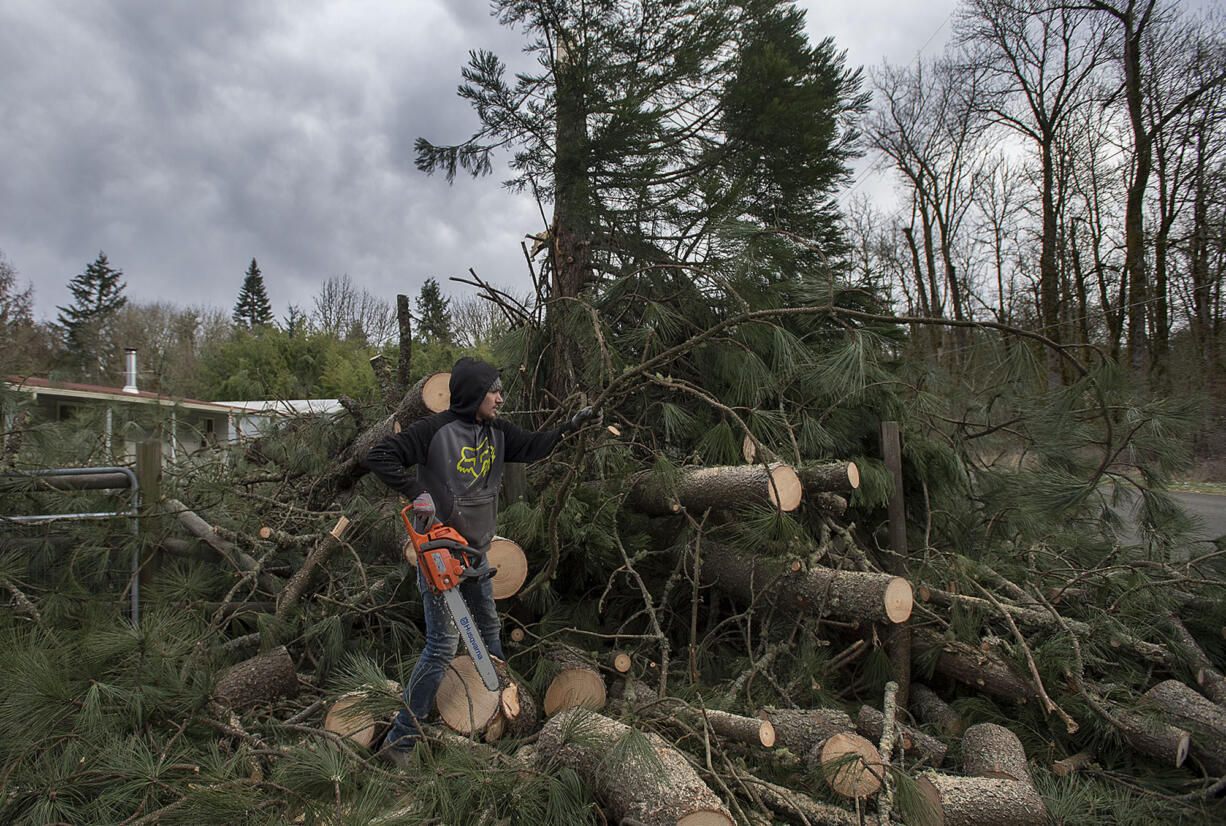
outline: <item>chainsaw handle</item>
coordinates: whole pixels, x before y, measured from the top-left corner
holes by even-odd
[[[448,549],[453,555],[458,551],[463,558],[465,565],[460,575],[461,579],[471,579],[479,582],[492,577],[498,570],[488,564],[488,551],[482,551],[466,545],[460,545],[451,539],[439,539],[422,543],[420,550],[424,552],[440,548]],[[476,565],[471,564],[472,559],[476,559]]]

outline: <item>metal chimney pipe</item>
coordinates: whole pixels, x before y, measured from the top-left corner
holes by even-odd
[[[139,393],[136,383],[137,377],[136,361],[137,351],[135,348],[125,348],[126,364],[126,383],[121,392],[135,394]]]

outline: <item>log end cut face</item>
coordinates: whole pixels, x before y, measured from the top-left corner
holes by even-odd
[[[450,406],[450,372],[439,372],[427,377],[422,388],[422,401],[429,410],[436,413],[447,410]]]
[[[847,798],[861,798],[874,794],[880,789],[883,767],[880,752],[865,737],[849,732],[843,732],[828,738],[821,747],[820,760],[826,781],[833,791]]]
[[[910,617],[913,606],[913,590],[909,581],[901,577],[893,577],[886,587],[883,597],[885,612],[890,621],[894,623],[903,623]]]
[[[784,512],[790,512],[796,510],[799,506],[803,497],[803,486],[797,473],[791,466],[781,464],[772,467],[770,472],[771,484],[768,491],[770,502]]]
[[[676,820],[677,826],[734,826],[734,821],[724,813],[716,811],[698,811],[687,814]]]
[[[603,679],[594,671],[582,668],[564,669],[552,680],[547,689],[543,704],[546,717],[571,708],[580,707],[592,710],[599,710],[606,704],[607,694]]]
[[[494,599],[508,598],[518,593],[526,580],[528,569],[526,556],[518,543],[506,538],[494,536],[488,554],[488,564],[497,570],[491,581]]]
[[[445,672],[436,695],[436,707],[444,723],[454,731],[463,734],[483,731],[499,711],[501,704],[501,692],[487,690],[469,655],[460,655],[451,662]]]
[[[858,489],[860,485],[860,474],[858,468],[854,462],[847,462],[847,476],[849,485],[853,489]]]

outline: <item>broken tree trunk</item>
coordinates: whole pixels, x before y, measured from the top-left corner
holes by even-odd
[[[1028,768],[1024,747],[1015,733],[1005,727],[991,723],[979,723],[966,729],[962,741],[963,772],[966,776],[1000,778],[1012,780],[1033,786],[1033,779]]]
[[[543,728],[538,739],[539,754],[545,763],[572,769],[611,811],[615,822],[636,823],[646,826],[733,826],[734,820],[720,799],[698,776],[685,756],[654,733],[637,733],[638,743],[627,743],[632,730],[623,724],[588,710],[568,709],[553,717]]]
[[[307,591],[317,570],[325,565],[328,557],[339,544],[342,536],[349,524],[347,517],[341,516],[331,531],[320,538],[307,556],[303,564],[291,577],[277,597],[276,617],[283,618]]]
[[[297,696],[299,688],[299,681],[293,662],[284,646],[280,646],[269,653],[258,655],[228,668],[219,675],[214,691],[214,700],[236,711],[246,710],[262,702],[270,702],[280,698]]]
[[[554,674],[547,687],[543,702],[543,711],[546,716],[552,716],[564,710],[578,706],[591,710],[598,710],[604,707],[607,700],[607,691],[604,681],[599,672],[586,658],[573,649],[560,646],[547,651],[544,658],[552,668]]]
[[[961,734],[965,728],[965,724],[960,715],[930,688],[924,684],[913,683],[909,705],[912,712],[921,722],[936,726],[945,736],[956,736]]]
[[[928,767],[939,768],[944,761],[948,748],[944,743],[932,736],[905,725],[898,724],[902,750],[907,754],[922,760]],[[871,706],[862,705],[855,722],[857,732],[872,742],[880,742],[884,729],[884,714]]]
[[[379,442],[425,416],[448,409],[450,403],[449,372],[440,372],[423,377],[407,391],[396,410],[357,436],[341,454],[335,465],[316,485],[311,495],[311,508],[322,509],[333,500],[337,494],[350,488],[368,472],[363,463],[366,454]]]
[[[235,545],[218,536],[209,523],[176,499],[165,499],[161,504],[162,510],[175,518],[190,532],[216,551],[236,568],[248,573],[257,572],[257,581],[261,588],[270,593],[278,593],[282,586],[281,580],[261,570],[258,562]]]
[[[853,490],[859,488],[860,478],[858,468],[854,462],[842,461],[816,464],[803,464],[796,469],[807,499],[820,492],[836,493]]]
[[[681,507],[699,514],[709,508],[723,510],[748,505],[768,505],[784,511],[794,511],[802,500],[802,485],[794,469],[784,463],[766,467],[755,465],[681,469],[674,490],[666,489],[657,476],[650,473],[641,473],[632,479],[627,501],[631,507],[654,517],[680,512]]]
[[[1047,822],[1046,808],[1041,796],[1028,784],[1001,778],[965,777],[927,773],[918,778],[918,786],[929,816],[924,822],[944,826],[1041,826]]]
[[[701,576],[705,583],[747,601],[762,599],[790,610],[798,610],[816,616],[831,615],[842,618],[899,623],[910,617],[912,605],[911,584],[904,578],[874,572],[842,571],[817,566],[794,572],[785,562],[738,551],[728,546],[710,542],[704,542]]]
[[[1145,695],[1167,718],[1189,732],[1191,736],[1191,752],[1212,776],[1219,777],[1226,775],[1226,710],[1186,685],[1176,680],[1166,680],[1150,688]]]

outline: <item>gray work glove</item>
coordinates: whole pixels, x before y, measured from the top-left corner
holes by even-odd
[[[599,424],[602,420],[602,413],[590,406],[586,406],[579,411],[571,418],[567,424],[568,430],[576,430],[589,423]]]

